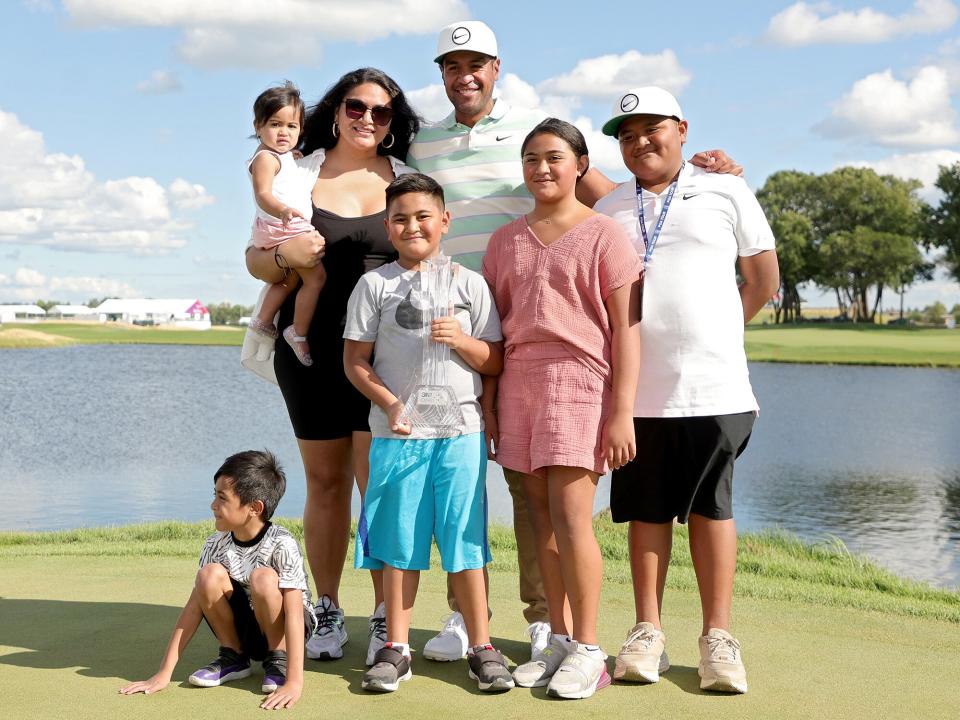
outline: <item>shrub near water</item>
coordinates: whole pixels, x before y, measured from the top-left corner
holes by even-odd
[[[960,624],[960,592],[933,588],[926,584],[902,579],[861,556],[851,554],[838,539],[824,544],[808,544],[783,531],[740,535],[735,592],[737,596],[884,612]],[[215,530],[212,521],[197,523],[173,522],[40,533],[0,532],[0,556],[100,556],[133,557],[140,556],[197,557],[203,540]],[[614,524],[606,511],[596,516],[595,527],[605,563],[605,583],[621,586],[629,594],[630,573],[625,526]],[[675,526],[668,589],[695,593],[697,584],[690,559],[686,526]],[[490,570],[516,571],[515,543],[511,527],[491,526],[488,540],[495,558]],[[287,528],[302,544],[303,532],[301,520],[280,518],[275,521]],[[433,552],[431,568],[440,571],[439,553]]]

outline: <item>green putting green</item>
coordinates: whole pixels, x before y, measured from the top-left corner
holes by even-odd
[[[960,594],[900,580],[835,546],[814,548],[781,536],[746,536],[742,539],[734,627],[742,643],[751,691],[742,697],[701,693],[696,672],[700,615],[683,530],[678,528],[664,619],[672,668],[653,686],[613,685],[586,701],[554,701],[541,690],[516,689],[500,696],[479,695],[462,662],[435,664],[414,655],[414,678],[392,695],[369,695],[360,689],[372,596],[366,574],[346,569],[341,590],[350,640],[340,662],[307,662],[305,694],[290,715],[315,718],[429,718],[487,716],[498,718],[727,718],[769,720],[784,718],[957,718],[957,670],[960,665]],[[176,617],[190,589],[202,537],[210,525],[167,524],[49,534],[0,533],[0,692],[4,699],[3,718],[186,718],[255,717],[259,712],[259,675],[220,688],[202,689],[186,685],[186,676],[214,656],[217,642],[203,625],[181,660],[170,686],[158,695],[121,697],[116,690],[131,680],[148,678],[156,669]],[[496,527],[491,534],[496,559],[491,571],[492,632],[495,644],[515,663],[528,658],[509,531]],[[635,618],[622,530],[601,516],[596,527],[607,561],[599,627],[604,648],[614,655]],[[446,610],[444,574],[437,569],[423,574],[410,642],[416,650],[433,634]],[[299,523],[288,523],[299,534]]]

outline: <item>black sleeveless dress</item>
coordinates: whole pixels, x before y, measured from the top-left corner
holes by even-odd
[[[358,280],[366,272],[396,259],[397,255],[388,239],[384,225],[385,211],[372,215],[352,218],[341,217],[320,208],[314,208],[312,223],[327,242],[323,262],[327,275],[308,333],[308,338],[313,366],[303,366],[282,337],[276,341],[275,372],[296,437],[303,440],[327,440],[348,437],[355,431],[369,431],[368,421],[370,402],[351,385],[343,370],[343,334],[348,299]],[[293,322],[294,292],[287,299],[280,311],[279,326],[282,330]]]

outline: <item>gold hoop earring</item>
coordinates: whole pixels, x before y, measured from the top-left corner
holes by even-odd
[[[332,126],[332,133],[333,137],[337,138],[339,135],[339,129],[338,124],[335,119]]]
[[[395,137],[392,133],[388,132],[381,143],[381,145],[384,149],[388,149],[394,146],[395,141]],[[389,144],[385,143],[388,136],[390,140]]]

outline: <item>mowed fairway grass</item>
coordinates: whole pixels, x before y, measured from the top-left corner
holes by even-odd
[[[855,325],[851,324],[823,325],[818,324],[793,326],[747,326],[745,344],[748,357],[751,361],[806,363],[892,365],[960,368],[960,329],[954,330],[930,328],[900,328],[876,325]]]
[[[750,361],[809,363],[922,366],[927,367],[960,367],[960,330],[924,328],[895,328],[877,325],[827,324],[789,326],[765,326],[753,324],[746,329],[746,349]],[[239,346],[244,338],[242,328],[216,327],[208,331],[183,330],[111,324],[41,322],[33,324],[8,324],[0,329],[0,349],[47,347],[81,344],[169,344]]]
[[[369,695],[360,689],[372,597],[367,574],[346,569],[341,594],[350,638],[342,661],[307,663],[305,693],[289,716],[336,720],[351,718],[647,718],[767,720],[786,718],[847,719],[958,718],[957,682],[960,671],[960,594],[901,580],[832,544],[814,548],[782,535],[745,535],[741,540],[734,622],[748,668],[750,692],[743,696],[716,696],[699,691],[697,673],[700,612],[684,529],[677,528],[666,599],[665,627],[672,666],[656,686],[613,685],[586,701],[549,700],[543,690],[516,689],[500,696],[481,695],[467,677],[466,662],[432,663],[414,655],[414,678],[393,695]],[[0,533],[0,690],[5,718],[257,718],[260,675],[219,688],[196,689],[185,682],[188,674],[214,657],[217,643],[202,625],[165,692],[150,696],[119,696],[118,687],[154,673],[179,610],[189,594],[203,537],[213,529],[209,524],[168,523],[109,529],[42,534]],[[494,641],[513,663],[525,661],[529,653],[517,590],[512,532],[492,527],[491,591]],[[606,560],[599,633],[603,648],[614,655],[635,618],[623,530],[601,515],[595,524]],[[446,610],[444,576],[436,565],[423,576],[410,639],[416,652],[432,636]],[[303,529],[297,521],[281,521],[300,537]]]

